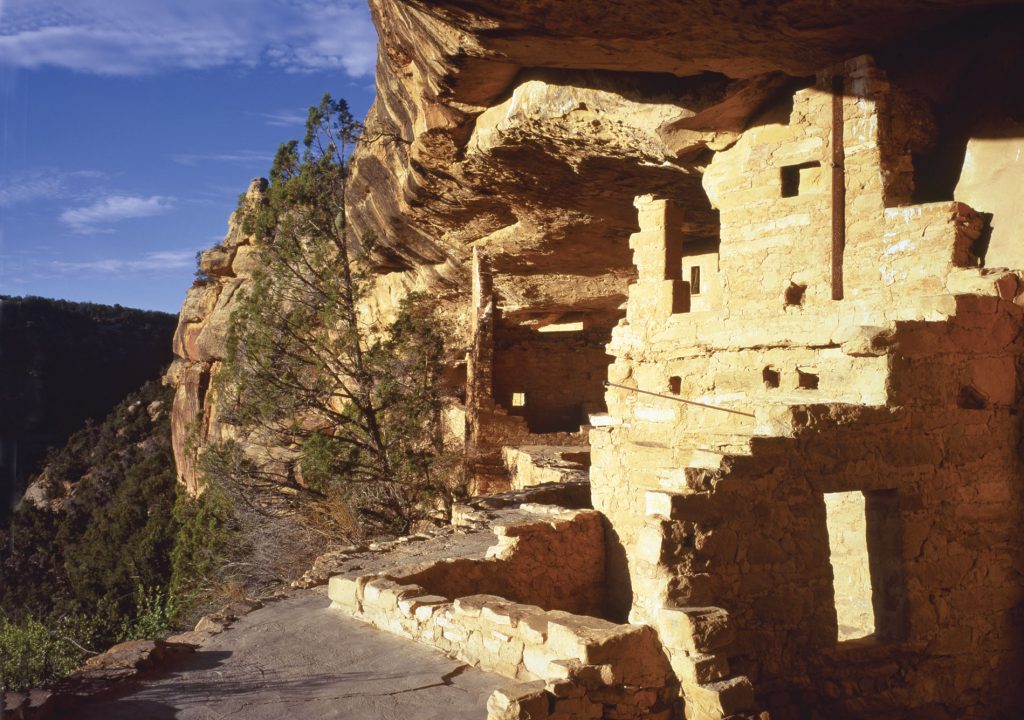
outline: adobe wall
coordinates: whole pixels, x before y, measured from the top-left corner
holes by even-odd
[[[576,432],[587,422],[587,414],[604,410],[604,390],[603,385],[611,359],[604,350],[610,336],[610,328],[600,328],[569,332],[539,332],[531,329],[499,326],[495,333],[495,343],[493,359],[493,399],[511,415],[524,418],[531,433]],[[516,408],[512,401],[514,392],[524,394],[525,404]]]
[[[651,197],[637,198],[640,231],[630,239],[639,278],[631,287],[626,320],[614,330],[609,381],[627,387],[608,390],[609,421],[591,432],[593,505],[608,517],[610,615],[655,626],[675,668],[688,653],[673,643],[670,618],[680,609],[714,606],[728,611],[736,639],[721,652],[753,683],[759,702],[777,718],[800,717],[811,707],[828,717],[993,717],[1020,700],[1022,624],[1022,557],[1019,444],[1020,280],[1013,272],[979,269],[972,248],[982,232],[981,217],[959,202],[907,205],[912,189],[911,153],[928,138],[928,120],[864,57],[821,73],[815,86],[795,93],[789,123],[756,126],[711,161],[703,184],[722,221],[714,288],[718,302],[711,307],[691,303],[687,273],[674,267],[686,254],[685,209]],[[874,635],[840,644],[837,609],[848,619],[850,589],[870,580]],[[825,493],[864,492],[862,529],[828,527]],[[869,558],[851,559],[859,531]],[[674,397],[725,408],[727,412],[677,402]],[[838,583],[830,559],[830,535],[837,554]],[[684,696],[699,692],[699,683],[683,681]]]

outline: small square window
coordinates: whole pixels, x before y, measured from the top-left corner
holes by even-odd
[[[512,407],[524,407],[526,403],[525,393],[521,392],[514,392],[512,395],[512,399],[511,403]]]
[[[798,382],[798,387],[801,389],[813,390],[818,389],[820,380],[818,374],[808,371],[797,368]]]
[[[807,191],[807,185],[813,185],[820,175],[820,163],[816,161],[788,166],[784,166],[780,169],[781,183],[781,197],[785,198],[796,197]]]

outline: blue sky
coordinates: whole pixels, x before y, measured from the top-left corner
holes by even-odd
[[[192,279],[195,252],[223,239],[228,215],[251,178],[266,174],[278,142],[302,136],[306,108],[328,91],[349,101],[355,115],[364,116],[372,101],[376,38],[364,0],[0,0],[0,283],[0,294],[46,296],[176,312]]]

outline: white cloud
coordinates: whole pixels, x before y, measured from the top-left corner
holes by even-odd
[[[7,0],[1,6],[0,63],[28,69],[49,66],[102,75],[140,75],[175,69],[205,69],[232,65],[251,66],[267,63],[292,71],[341,70],[351,77],[363,77],[372,73],[376,59],[376,36],[365,1],[357,0],[75,0]]]
[[[53,272],[59,274],[80,274],[84,273],[103,274],[135,273],[161,271],[175,271],[194,266],[196,250],[183,250],[181,251],[163,251],[149,253],[140,258],[111,258],[87,261],[70,262],[66,261],[52,261],[45,266]]]
[[[146,197],[119,195],[110,195],[87,206],[69,209],[60,214],[59,220],[70,227],[73,231],[82,234],[91,234],[103,231],[105,225],[128,219],[150,217],[161,214],[172,208],[174,202],[173,198],[157,195]]]
[[[172,160],[180,165],[191,166],[216,162],[246,164],[256,164],[267,165],[273,160],[273,156],[260,152],[244,150],[236,152],[211,154],[176,154],[171,156]]]
[[[0,180],[0,207],[7,208],[40,200],[54,200],[76,195],[75,180],[102,178],[102,173],[91,171],[63,171],[51,168],[40,168],[29,172],[7,176]]]
[[[274,127],[287,127],[304,126],[308,117],[308,110],[303,109],[301,110],[285,110],[277,112],[267,113],[257,113],[257,115],[263,118],[266,125]]]

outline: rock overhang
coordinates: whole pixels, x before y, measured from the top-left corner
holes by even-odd
[[[700,185],[701,172],[714,152],[728,146],[752,119],[825,66],[865,51],[887,54],[893,66],[911,67],[900,43],[950,45],[951,28],[999,27],[1019,21],[1019,12],[1002,3],[861,1],[826,7],[814,2],[780,2],[620,3],[431,2],[375,0],[372,4],[381,39],[377,102],[367,121],[369,127],[388,126],[411,142],[363,149],[356,157],[352,217],[360,227],[372,229],[383,239],[379,261],[384,272],[449,261],[466,270],[472,246],[494,247],[494,266],[508,265],[507,276],[589,276],[631,272],[625,238],[636,229],[631,202],[641,191],[659,194],[687,206],[693,221],[710,226],[715,221]],[[560,305],[552,293],[512,286],[515,307]],[[621,113],[615,129],[615,107],[623,108],[630,91],[648,109]],[[441,282],[450,289],[468,286],[458,273]],[[615,307],[623,284],[605,295],[604,307]],[[542,113],[522,113],[531,99],[544,100]],[[610,118],[614,121],[580,134],[585,122]],[[523,280],[525,288],[553,283]]]

